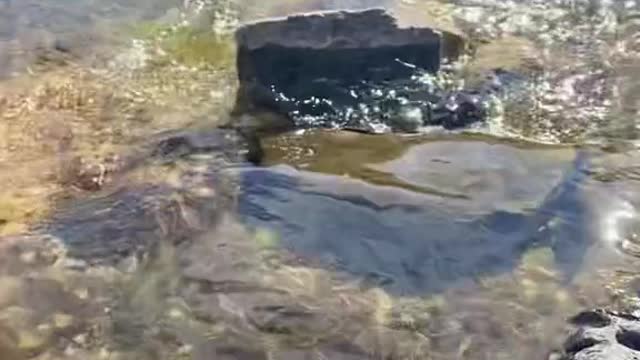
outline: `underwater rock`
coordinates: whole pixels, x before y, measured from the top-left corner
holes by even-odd
[[[528,250],[546,246],[553,252],[554,266],[563,277],[569,278],[580,268],[582,259],[592,240],[586,225],[590,219],[582,199],[581,185],[585,156],[570,149],[542,147],[538,149],[468,140],[432,141],[415,136],[373,135],[342,131],[315,130],[286,138],[282,135],[263,141],[265,155],[262,167],[237,170],[243,189],[238,200],[238,210],[243,221],[252,228],[270,230],[279,235],[280,244],[302,258],[350,273],[395,294],[419,294],[436,293],[471,283],[475,278],[513,271]]]
[[[401,27],[392,16],[380,8],[360,11],[343,11],[311,13],[251,23],[240,28],[236,33],[237,49],[237,68],[240,85],[236,107],[237,112],[269,111],[284,115],[283,120],[290,127],[324,126],[333,127],[360,127],[364,124],[381,123],[399,131],[414,131],[418,126],[431,122],[429,104],[436,103],[442,96],[430,97],[427,84],[418,81],[417,74],[438,72],[444,60],[457,58],[464,49],[464,41],[460,36],[426,27]],[[451,127],[459,127],[458,121]]]
[[[249,156],[248,143],[236,132],[222,129],[191,131],[170,131],[155,137],[132,153],[123,155],[116,170],[118,178],[90,197],[67,202],[45,222],[35,227],[36,233],[58,239],[65,246],[68,257],[86,261],[88,265],[99,263],[117,264],[133,255],[143,255],[160,242],[178,243],[190,238],[216,224],[219,216],[230,204],[230,185],[215,172],[224,166],[245,162]],[[127,178],[128,173],[146,164],[167,168],[185,165],[189,170],[176,173],[176,178],[159,178],[149,182],[137,183]]]
[[[630,314],[620,313],[604,310],[589,310],[581,313],[570,319],[570,323],[577,327],[564,344],[565,359],[574,360],[628,360],[640,358],[640,318]]]

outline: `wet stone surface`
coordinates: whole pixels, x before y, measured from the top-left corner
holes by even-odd
[[[8,83],[0,105],[8,136],[0,137],[3,174],[3,188],[19,188],[31,172],[19,171],[26,165],[60,187],[13,204],[0,195],[0,206],[0,230],[14,234],[25,228],[29,234],[0,238],[0,358],[20,360],[95,359],[123,360],[244,359],[388,359],[559,359],[548,351],[560,347],[569,358],[637,356],[636,318],[607,311],[584,312],[572,320],[579,330],[563,347],[565,319],[582,308],[637,306],[638,209],[637,172],[634,152],[594,159],[571,147],[546,147],[493,138],[431,133],[435,136],[362,135],[379,129],[411,132],[423,125],[465,127],[483,117],[472,104],[505,88],[518,109],[505,109],[505,123],[514,122],[518,131],[531,127],[586,130],[601,115],[611,73],[599,71],[610,59],[611,13],[602,1],[458,1],[312,0],[248,1],[228,12],[235,1],[184,1],[188,14],[168,11],[161,23],[140,24],[146,37],[120,49],[107,75],[95,79],[96,86],[111,83],[134,95],[121,99],[111,87],[96,87],[97,96],[77,92],[77,83],[65,81],[91,61],[67,68],[30,96]],[[403,72],[403,80],[355,87],[358,105],[348,123],[335,121],[344,109],[323,109],[313,102],[279,102],[279,111],[293,127],[357,127],[360,132],[301,132],[263,140],[263,149],[242,141],[230,130],[173,131],[151,136],[157,130],[193,125],[197,113],[210,125],[233,105],[232,91],[221,90],[234,77],[208,71],[203,83],[198,69],[206,59],[214,69],[229,63],[231,40],[209,36],[225,26],[218,21],[244,6],[286,14],[315,10],[367,7],[372,4],[404,9],[412,25],[441,14],[451,34],[465,33],[481,43],[470,64],[472,76],[491,75],[469,87],[440,88],[428,65],[414,73],[409,65],[392,62],[391,70]],[[31,49],[42,48],[50,64],[80,58],[92,36],[66,37],[68,24],[89,24],[105,13],[128,13],[129,0],[104,3],[79,0],[54,4],[50,12],[31,1],[0,1],[0,67],[10,73],[27,64]],[[618,64],[622,112],[632,117],[636,108],[633,52],[628,52]],[[10,228],[17,207],[31,216],[39,227]],[[86,156],[85,139],[119,145]],[[529,88],[530,59],[542,73],[539,90]],[[64,150],[59,172],[44,165],[57,150]],[[52,214],[43,215],[25,205],[42,204],[52,196]],[[286,112],[297,106],[316,116],[303,118]],[[17,31],[22,26],[48,28],[54,33]],[[282,54],[271,48],[259,54],[272,60]],[[34,83],[24,85],[31,90],[43,74],[32,67]],[[615,4],[630,17],[631,2]],[[113,106],[130,104],[137,103],[123,114]],[[636,44],[628,38],[619,48],[634,49]],[[636,29],[631,26],[620,34],[631,39]],[[237,199],[243,222],[234,217]],[[4,40],[15,36],[28,42],[24,44]],[[336,69],[338,80],[351,76]],[[30,16],[14,16],[33,7]],[[49,110],[66,112],[56,119]],[[193,25],[169,26],[182,20]],[[294,36],[309,41],[307,32]],[[464,32],[451,29],[462,22]],[[247,156],[260,166],[245,164]],[[162,104],[151,112],[145,106]]]
[[[374,132],[390,129],[403,132],[412,132],[425,125],[438,125],[448,128],[460,128],[485,119],[484,102],[492,91],[487,88],[458,92],[449,92],[434,88],[427,76],[439,71],[443,62],[457,59],[464,50],[465,40],[458,35],[437,29],[425,27],[400,27],[392,16],[380,8],[366,11],[312,13],[293,16],[278,20],[266,20],[242,26],[237,32],[238,58],[237,62],[240,85],[237,107],[238,112],[266,110],[283,115],[291,122],[287,127],[352,127]]]
[[[132,255],[142,255],[164,239],[177,243],[186,240],[215,225],[221,212],[228,208],[232,191],[231,184],[225,189],[225,180],[218,176],[215,169],[245,161],[250,148],[240,135],[231,130],[214,129],[195,132],[187,130],[163,133],[137,151],[122,156],[119,165],[109,174],[109,182],[94,195],[68,202],[43,224],[36,227],[40,232],[52,235],[62,241],[68,249],[68,256],[95,263],[112,263]],[[159,166],[169,172],[180,164],[184,169],[177,172],[178,179],[145,184],[132,184],[127,181],[127,174],[146,164]]]
[[[566,353],[566,359],[585,360],[605,360],[614,359],[618,360],[636,359],[640,357],[640,318],[630,314],[620,313],[603,310],[593,310],[582,312],[574,317],[569,321],[577,328],[567,340],[564,346]]]
[[[239,171],[243,190],[240,194],[239,211],[249,226],[272,229],[282,238],[283,244],[304,256],[321,259],[328,266],[350,272],[392,292],[415,294],[436,292],[472,281],[475,276],[501,273],[512,269],[526,249],[551,245],[559,268],[564,269],[570,277],[580,267],[581,257],[592,242],[583,229],[589,217],[579,189],[584,154],[575,155],[570,149],[524,150],[513,147],[470,141],[397,142],[388,138],[369,135],[317,131],[305,136],[301,149],[291,142],[286,152],[291,154],[298,150],[299,158],[277,158],[279,142],[275,140],[273,149],[265,148],[266,158],[272,166]],[[369,142],[366,151],[354,145]],[[492,158],[487,164],[482,158]],[[554,221],[560,224],[547,226]]]

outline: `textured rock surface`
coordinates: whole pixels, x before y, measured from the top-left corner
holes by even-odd
[[[280,136],[264,140],[265,167],[238,170],[243,189],[238,199],[238,210],[249,227],[270,229],[280,235],[281,243],[295,253],[378,284],[394,294],[418,294],[435,293],[469,283],[470,279],[513,271],[526,250],[547,245],[553,253],[556,268],[569,279],[581,266],[585,252],[591,244],[591,235],[587,232],[590,216],[582,201],[582,172],[587,164],[586,154],[577,154],[570,149],[522,148],[479,141],[419,141],[418,136],[372,135],[349,132],[316,130],[300,135]],[[548,226],[553,221],[559,225]]]
[[[123,158],[118,179],[91,198],[77,200],[67,204],[41,226],[40,232],[52,235],[64,244],[69,255],[92,263],[116,262],[129,255],[142,255],[151,247],[164,240],[176,243],[189,238],[215,225],[221,212],[228,207],[230,192],[222,191],[224,180],[217,176],[216,169],[225,165],[244,161],[247,155],[247,143],[233,131],[215,129],[195,133],[190,131],[170,132],[151,142],[146,150]],[[163,173],[171,172],[171,168],[187,167],[186,171],[175,170],[175,174],[164,179],[159,176],[156,182],[138,183],[127,176],[126,172],[133,172],[142,164],[159,166]]]
[[[419,71],[434,72],[438,70],[444,58],[456,58],[463,47],[463,40],[453,34],[445,33],[426,27],[400,27],[392,16],[379,8],[360,11],[344,11],[312,13],[248,24],[237,31],[238,57],[237,63],[240,88],[238,99],[238,110],[265,109],[286,115],[298,125],[302,122],[313,125],[352,125],[359,121],[386,120],[376,118],[388,116],[396,96],[388,92],[413,82],[413,77]],[[381,99],[391,100],[389,104],[383,103]]]
[[[578,327],[565,343],[564,348],[566,355],[565,359],[582,360],[631,360],[640,358],[640,318],[629,314],[617,313],[604,310],[593,310],[580,313],[569,321]]]

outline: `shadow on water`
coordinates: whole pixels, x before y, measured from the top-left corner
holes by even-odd
[[[513,271],[518,265],[524,252],[536,247],[552,247],[557,267],[570,279],[580,267],[582,257],[591,244],[588,213],[581,197],[581,185],[588,160],[588,154],[579,152],[561,180],[537,208],[488,210],[483,214],[469,214],[463,209],[443,205],[449,202],[464,202],[468,199],[440,193],[416,192],[398,185],[401,181],[383,183],[301,170],[285,165],[248,169],[241,172],[242,191],[239,202],[239,212],[248,224],[254,227],[271,229],[281,236],[284,246],[310,259],[321,259],[326,266],[345,271],[396,294],[415,295],[440,292],[449,288],[472,283],[479,278]],[[425,159],[420,166],[430,166]]]
[[[580,151],[574,163],[574,168],[566,177],[558,187],[553,191],[535,216],[538,227],[536,238],[540,244],[551,247],[554,253],[556,264],[565,273],[567,281],[571,279],[580,268],[585,254],[595,240],[591,230],[591,223],[587,206],[584,196],[584,182],[587,178],[588,154]]]

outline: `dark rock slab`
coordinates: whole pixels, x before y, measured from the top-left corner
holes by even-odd
[[[347,126],[361,127],[363,123],[379,122],[405,131],[429,121],[425,104],[437,100],[426,92],[423,84],[416,83],[414,76],[421,72],[433,73],[439,70],[443,59],[457,57],[463,49],[464,41],[456,35],[426,27],[400,27],[394,18],[382,9],[370,9],[361,11],[342,11],[311,13],[247,24],[236,32],[238,52],[237,65],[240,86],[237,102],[237,110],[242,112],[261,111],[265,110],[284,115],[291,126]],[[393,119],[408,119],[395,125]]]
[[[640,318],[630,314],[620,313],[604,310],[589,310],[581,313],[570,319],[571,324],[577,327],[564,344],[565,359],[576,360],[625,360],[640,359]]]

